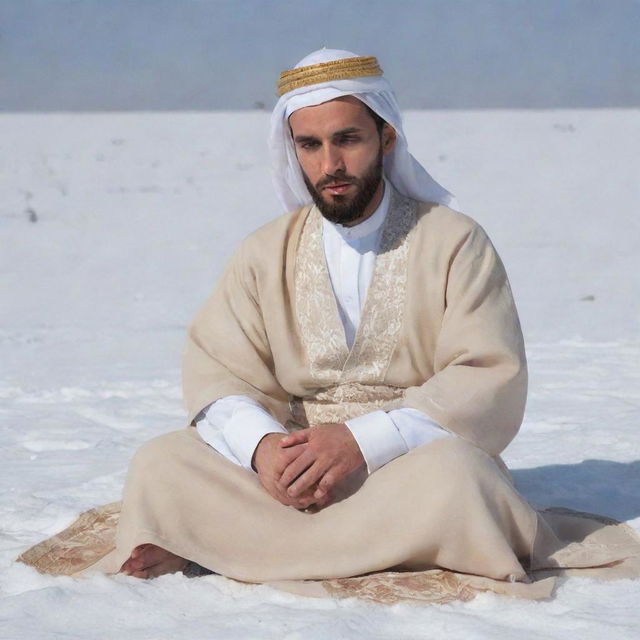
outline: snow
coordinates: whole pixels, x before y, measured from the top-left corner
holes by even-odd
[[[526,602],[485,594],[470,602],[428,607],[307,599],[212,576],[190,581],[175,575],[147,582],[123,576],[77,579],[41,575],[13,560],[25,548],[71,523],[81,510],[119,498],[129,457],[141,441],[184,425],[179,376],[180,351],[186,327],[239,239],[280,212],[271,188],[265,142],[268,113],[0,114],[0,474],[0,637],[13,640],[49,638],[272,638],[537,638],[628,639],[640,633],[640,581],[605,582],[574,578],[560,582],[552,601]],[[458,197],[462,208],[487,228],[509,271],[527,341],[531,375],[529,403],[522,431],[504,455],[522,492],[535,504],[566,506],[620,518],[640,532],[640,276],[640,186],[638,160],[640,110],[414,112],[406,113],[406,129],[415,155]]]

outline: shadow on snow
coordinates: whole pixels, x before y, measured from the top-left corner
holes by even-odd
[[[511,471],[517,488],[528,500],[538,506],[562,506],[582,511],[604,515],[623,521],[631,520],[640,516],[640,460],[626,463],[592,459],[573,465],[551,465],[528,469],[516,469]]]

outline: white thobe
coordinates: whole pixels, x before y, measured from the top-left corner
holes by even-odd
[[[374,271],[376,254],[384,221],[388,212],[391,190],[385,181],[384,195],[379,206],[371,216],[358,225],[347,227],[323,219],[323,243],[328,270],[348,345],[353,345],[367,293]],[[249,469],[255,449],[262,438],[269,433],[287,433],[286,429],[253,399],[243,396],[228,396],[215,402],[202,412],[195,425],[202,439],[231,461]],[[361,449],[369,474],[393,459],[420,445],[450,434],[423,412],[408,407],[387,412],[374,411],[345,422]]]

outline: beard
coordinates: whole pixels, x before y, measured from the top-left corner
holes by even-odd
[[[382,179],[383,169],[383,157],[382,148],[380,148],[376,158],[361,178],[355,177],[342,172],[327,175],[314,186],[302,170],[304,181],[315,204],[324,218],[333,223],[347,225],[361,218],[365,210],[371,201]],[[323,187],[337,182],[353,184],[358,188],[353,196],[341,195],[332,195],[330,201],[325,200],[321,194]]]

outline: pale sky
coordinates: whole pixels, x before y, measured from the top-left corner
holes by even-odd
[[[320,46],[349,49],[363,55],[377,55],[404,108],[493,108],[640,107],[640,0],[0,0],[0,110],[91,110],[238,109],[269,108],[275,103],[274,88],[278,72]]]

